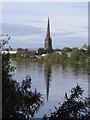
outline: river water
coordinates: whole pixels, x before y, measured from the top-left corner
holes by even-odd
[[[13,76],[21,85],[22,80],[28,75],[30,75],[32,80],[31,89],[33,90],[37,89],[37,90],[39,93],[40,91],[44,98],[44,104],[35,115],[35,117],[39,118],[44,117],[42,116],[46,114],[49,115],[50,113],[50,108],[53,112],[55,110],[54,106],[57,106],[57,108],[59,104],[57,103],[62,102],[63,102],[65,92],[67,92],[69,94],[71,89],[77,85],[77,84],[81,86],[84,91],[84,96],[88,96],[88,74],[87,67],[78,65],[65,65],[59,64],[61,65],[55,65],[47,63],[29,62],[20,62],[12,61],[12,65],[16,66],[15,75]]]

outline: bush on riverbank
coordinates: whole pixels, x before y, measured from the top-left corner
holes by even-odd
[[[15,80],[13,79],[12,74],[14,72],[15,68],[10,65],[10,55],[8,51],[7,54],[3,53],[2,56],[2,120],[9,120],[11,119],[16,120],[18,119],[25,120],[26,118],[25,119],[26,115],[28,120],[29,116],[34,116],[35,112],[36,112],[40,109],[38,108],[43,105],[43,99],[41,93],[37,92],[37,90],[33,91],[31,91],[31,78],[28,76],[23,80],[21,84],[20,84]],[[16,56],[11,56],[14,57]]]
[[[64,120],[71,120],[69,119],[78,120],[89,120],[88,115],[88,109],[90,106],[90,97],[88,98],[83,98],[83,94],[84,90],[83,91],[81,87],[77,85],[75,88],[72,88],[71,93],[69,98],[66,92],[65,94],[64,101],[61,105],[60,103],[58,108],[55,107],[56,111],[55,112],[51,112],[50,117],[49,115],[49,120],[61,120],[59,119]],[[44,118],[44,120],[48,117],[45,115]]]

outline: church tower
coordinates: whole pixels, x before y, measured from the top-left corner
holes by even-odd
[[[50,29],[49,18],[48,19],[47,32],[45,40],[45,49],[47,49],[51,47],[52,49],[52,41],[50,37]]]

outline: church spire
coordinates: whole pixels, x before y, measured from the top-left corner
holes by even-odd
[[[45,49],[47,49],[51,47],[52,49],[52,41],[50,37],[50,28],[49,17],[48,18],[47,31],[46,37],[45,40]]]
[[[48,20],[47,31],[47,37],[49,40],[50,36],[50,26],[49,22],[49,18],[48,16]]]

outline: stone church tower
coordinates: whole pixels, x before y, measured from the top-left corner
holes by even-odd
[[[50,29],[49,18],[48,19],[47,32],[45,40],[45,49],[47,49],[51,47],[52,49],[52,41],[50,37]]]

